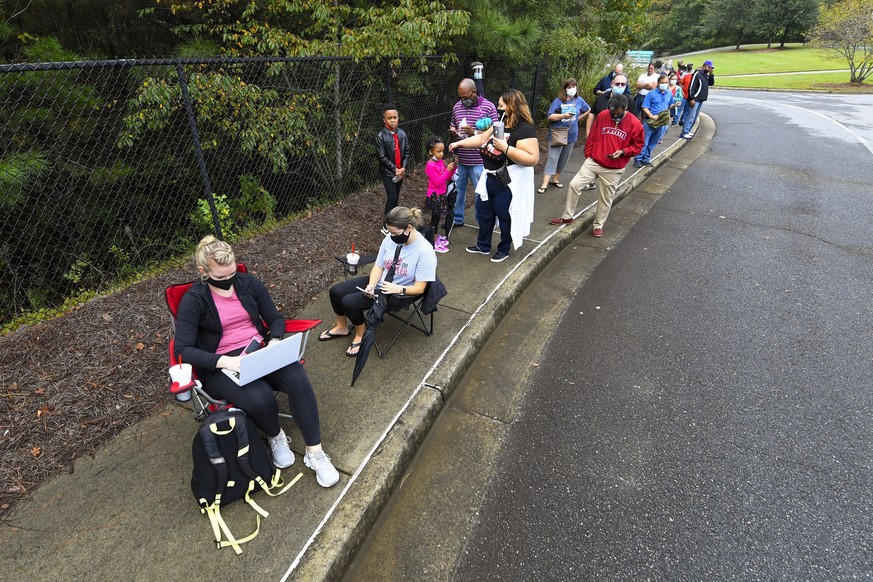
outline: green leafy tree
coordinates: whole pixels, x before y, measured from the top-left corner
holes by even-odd
[[[705,17],[706,25],[717,32],[721,36],[731,40],[731,44],[736,45],[737,51],[747,35],[755,26],[755,19],[750,9],[748,0],[711,0],[706,8]]]
[[[714,46],[713,39],[715,35],[705,19],[707,0],[654,0],[650,14],[650,25],[647,33],[651,41],[652,48],[663,52],[675,54],[694,50],[698,50]]]
[[[843,57],[850,67],[850,83],[862,83],[873,71],[873,0],[843,0],[830,6],[822,5],[819,14],[818,23],[806,34],[811,45],[831,50]]]
[[[222,148],[232,143],[244,151],[270,161],[275,172],[287,171],[291,159],[307,158],[319,182],[342,192],[347,179],[353,177],[357,158],[353,154],[369,134],[365,126],[378,105],[375,101],[381,93],[377,74],[346,77],[341,61],[324,62],[320,85],[302,89],[293,63],[275,63],[268,68],[269,81],[246,79],[231,66],[192,74],[189,82],[197,116],[208,135],[203,141],[206,147]],[[185,14],[186,22],[174,26],[174,31],[186,41],[185,50],[190,52],[192,46],[214,47],[214,52],[229,56],[328,56],[360,59],[426,55],[444,48],[452,34],[465,32],[470,17],[464,11],[448,9],[438,1],[406,0],[377,5],[317,0],[206,0],[191,2],[173,2],[145,10],[144,14],[176,19]],[[162,128],[173,122],[183,105],[174,79],[147,79],[131,104],[125,132],[118,143],[128,147],[148,131]],[[423,59],[418,65],[426,69]]]
[[[764,36],[770,49],[773,41],[779,39],[780,47],[784,47],[786,40],[793,34],[799,34],[814,25],[818,17],[819,0],[785,0],[777,3],[770,0],[756,0],[753,10],[749,11],[746,6],[746,13],[751,15],[756,25],[755,29]]]

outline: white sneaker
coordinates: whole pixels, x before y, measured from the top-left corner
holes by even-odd
[[[304,456],[304,464],[309,468],[315,471],[317,482],[321,487],[330,487],[336,484],[339,480],[339,476],[338,472],[330,461],[330,458],[322,449],[315,453],[311,453],[307,450]]]
[[[282,469],[292,466],[295,460],[294,454],[290,449],[288,440],[283,430],[280,430],[280,433],[274,437],[269,437],[268,439],[272,453],[274,467]]]

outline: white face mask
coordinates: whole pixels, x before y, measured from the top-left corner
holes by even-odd
[[[566,92],[567,96],[572,98],[576,95],[577,91],[576,87],[570,87],[566,89]]]
[[[677,83],[678,82],[674,79],[675,80],[670,80],[670,84],[671,86],[675,86]]]

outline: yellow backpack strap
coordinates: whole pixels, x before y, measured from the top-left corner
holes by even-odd
[[[221,548],[231,546],[237,555],[242,553],[239,543],[233,536],[220,513],[220,506],[217,502],[200,508],[202,512],[206,513],[210,521],[215,539],[216,547]],[[222,540],[222,534],[227,540]],[[260,517],[258,517],[258,528],[259,524]]]
[[[259,475],[255,479],[262,490],[270,496],[275,497],[284,493],[294,485],[302,476],[302,472],[300,472],[288,483],[282,487],[282,481],[280,469],[276,469],[276,470],[269,486]],[[282,488],[278,492],[273,490],[278,487]]]
[[[235,538],[220,513],[220,494],[213,504],[206,505],[206,499],[201,499],[201,511],[208,515],[215,539],[216,547],[219,549],[227,547],[232,547],[235,553],[239,556],[242,552],[240,545],[253,539],[258,535],[262,516],[265,518],[270,514],[256,504],[251,498],[250,495],[255,486],[254,482],[250,481],[245,497],[246,502],[257,512],[256,519],[256,528],[251,534],[239,539]],[[226,540],[221,539],[223,534]]]

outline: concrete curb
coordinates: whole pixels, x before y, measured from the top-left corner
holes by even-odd
[[[591,226],[594,216],[594,209],[586,209],[570,224],[559,227],[554,236],[535,247],[487,299],[462,330],[444,356],[424,378],[383,439],[376,447],[369,461],[353,477],[344,496],[339,499],[334,511],[315,535],[299,562],[293,565],[281,580],[338,580],[379,515],[382,508],[394,489],[401,481],[402,474],[443,408],[445,403],[475,359],[479,351],[516,299],[550,262],[558,254]],[[616,205],[689,144],[689,139],[662,151],[654,158],[652,167],[642,168],[621,184],[614,200]],[[701,114],[693,130],[714,132],[714,122],[705,114]]]

